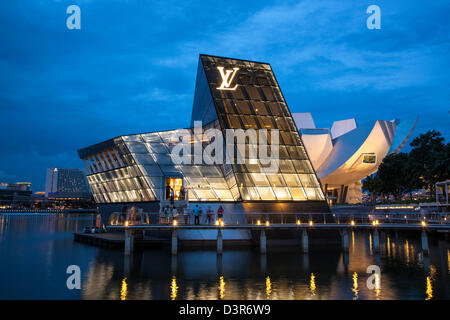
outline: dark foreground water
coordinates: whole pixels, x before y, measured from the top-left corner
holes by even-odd
[[[150,249],[135,252],[133,259],[124,259],[122,250],[95,247],[73,241],[73,232],[93,223],[96,217],[88,215],[0,216],[0,299],[450,299],[450,254],[448,241],[430,239],[431,255],[424,257],[420,251],[420,238],[414,234],[399,234],[396,240],[395,234],[381,235],[381,253],[375,254],[371,249],[371,238],[367,232],[356,232],[350,236],[350,249],[347,255],[336,249],[313,249],[307,256],[295,249],[286,250],[271,248],[266,256],[261,256],[256,249],[225,250],[222,258],[218,258],[215,251],[201,250],[180,250],[177,258],[171,258],[170,249]],[[69,265],[78,265],[81,270],[81,290],[69,290],[66,285],[67,275],[66,270]],[[380,265],[381,273],[376,289],[369,290],[366,283],[369,275],[366,268],[371,265]]]

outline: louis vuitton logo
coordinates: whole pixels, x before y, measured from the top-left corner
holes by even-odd
[[[228,70],[224,71],[224,67],[217,67],[220,73],[222,80],[221,86],[216,88],[219,90],[236,90],[237,86],[236,84],[235,86],[230,88],[232,82],[239,69],[239,68],[236,67],[232,70]]]

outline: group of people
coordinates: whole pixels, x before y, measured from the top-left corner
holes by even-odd
[[[176,193],[174,189],[169,185],[167,185],[166,188],[166,200],[170,200],[171,205],[173,205],[175,200],[187,200],[186,197],[187,194],[185,188],[183,187],[181,187],[179,192],[178,195]]]
[[[175,206],[166,206],[161,208],[161,216],[164,217],[166,223],[169,223],[175,219],[182,213],[191,222],[193,221],[194,224],[199,225],[202,221],[207,224],[214,224],[216,220],[222,222],[224,214],[224,209],[220,205],[216,213],[209,204],[206,209],[206,210],[197,203],[192,210],[185,208],[183,212],[179,212]],[[202,219],[203,215],[206,218]]]
[[[203,214],[203,208],[196,204],[192,211],[192,214],[194,218],[194,224],[199,225]],[[210,205],[206,208],[206,223],[209,224],[213,224],[215,221],[215,214]],[[222,206],[219,206],[218,210],[217,211],[217,220],[220,222],[218,223],[222,222],[223,218],[224,210]]]

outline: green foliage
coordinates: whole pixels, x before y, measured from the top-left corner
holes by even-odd
[[[443,181],[450,178],[450,143],[445,144],[444,139],[439,132],[433,130],[420,135],[411,142],[412,149],[410,153],[394,153],[385,157],[379,167],[377,174],[367,177],[363,182],[362,189],[370,193],[373,203],[377,195],[393,195],[397,201],[403,194],[409,193],[412,200],[412,191],[426,186],[432,192],[436,182]]]
[[[444,139],[438,131],[433,130],[423,134],[422,134],[413,140],[410,145],[413,147],[410,153],[411,169],[415,171],[419,176],[424,186],[428,187],[430,191],[434,191],[434,186],[436,182],[443,181],[449,178],[450,166],[450,161],[449,152],[450,146],[444,143]]]

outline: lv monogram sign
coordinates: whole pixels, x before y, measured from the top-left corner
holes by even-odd
[[[217,67],[220,73],[222,80],[221,86],[216,88],[219,90],[236,90],[237,86],[237,83],[234,87],[230,87],[235,76],[236,75],[239,68],[236,67],[231,70],[224,70],[224,67]]]

